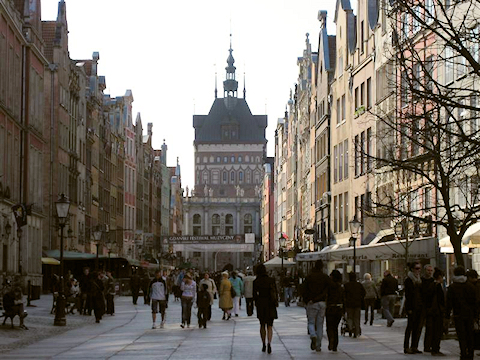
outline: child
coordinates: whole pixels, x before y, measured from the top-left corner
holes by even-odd
[[[202,326],[206,329],[207,327],[206,322],[207,324],[208,309],[210,305],[211,297],[210,293],[206,290],[208,290],[208,285],[206,284],[202,284],[202,287],[198,294],[197,299],[198,313],[198,322],[200,329]]]

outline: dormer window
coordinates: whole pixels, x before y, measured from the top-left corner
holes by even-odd
[[[227,125],[223,125],[222,128],[222,140],[238,140],[238,134],[239,132],[238,125],[234,124],[229,124]]]

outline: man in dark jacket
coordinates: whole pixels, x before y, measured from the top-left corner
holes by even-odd
[[[391,274],[389,270],[384,271],[384,279],[382,280],[380,292],[381,296],[382,307],[384,315],[387,320],[387,327],[391,327],[394,322],[393,314],[394,312],[394,307],[397,295],[396,292],[398,289],[398,281]]]
[[[133,304],[136,305],[138,299],[140,287],[140,278],[137,272],[135,271],[132,276],[131,279],[130,286],[132,294],[133,300]]]
[[[356,274],[353,272],[349,272],[349,281],[344,285],[344,289],[345,299],[344,299],[347,316],[348,327],[351,334],[353,332],[355,338],[361,335],[360,320],[362,303],[364,299],[366,293],[365,289],[361,283],[357,282],[356,278]]]
[[[83,270],[84,272],[80,279],[79,283],[81,296],[81,305],[79,310],[80,314],[87,315],[91,315],[93,307],[92,295],[92,291],[91,284],[93,280],[90,274],[90,268],[86,267]]]
[[[332,280],[327,275],[323,273],[323,264],[322,260],[317,260],[314,268],[311,273],[307,277],[304,283],[304,291],[303,298],[307,309],[308,329],[311,340],[311,350],[321,351],[321,342],[323,335],[323,325],[326,308],[326,301],[328,289],[332,285]]]
[[[460,266],[454,269],[453,283],[448,287],[447,294],[447,299],[446,318],[449,319],[452,310],[461,353],[460,360],[471,360],[474,356],[474,320],[476,317],[476,297],[474,285],[467,281],[464,268]]]
[[[423,305],[421,319],[421,327],[425,326],[424,345],[424,352],[431,352],[432,344],[431,346],[433,329],[432,327],[433,321],[431,314],[426,311],[431,305],[430,301],[433,299],[433,294],[435,290],[435,281],[433,277],[434,269],[432,265],[428,264],[424,266],[424,274],[421,279],[422,281],[422,301]],[[421,334],[421,328],[420,331]]]

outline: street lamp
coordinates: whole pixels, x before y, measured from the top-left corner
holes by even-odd
[[[107,242],[106,241],[106,246],[108,250],[108,268],[111,272],[110,264],[111,266],[110,259],[110,258],[112,250],[115,246],[116,245],[114,241],[113,241],[109,238]]]
[[[102,234],[102,232],[97,226],[97,230],[95,231],[94,232],[94,237],[96,248],[96,254],[95,267],[95,271],[98,271],[99,253],[99,246]]]
[[[54,325],[59,326],[66,326],[65,305],[66,301],[65,297],[64,286],[64,263],[63,254],[64,250],[63,237],[63,232],[69,213],[70,202],[67,197],[63,194],[61,194],[57,202],[55,203],[56,207],[58,221],[60,229],[60,287],[59,292],[56,303],[56,312],[54,321]]]
[[[353,269],[354,267],[354,273],[356,273],[356,243],[361,224],[357,219],[357,218],[356,214],[353,219],[349,222],[349,227],[351,235],[350,239],[350,243],[353,244],[353,249],[354,251],[353,256],[354,264]]]

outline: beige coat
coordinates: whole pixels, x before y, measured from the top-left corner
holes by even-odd
[[[229,310],[233,308],[233,301],[231,295],[231,284],[229,280],[224,278],[221,282],[219,294],[220,297],[219,306],[222,310]]]

